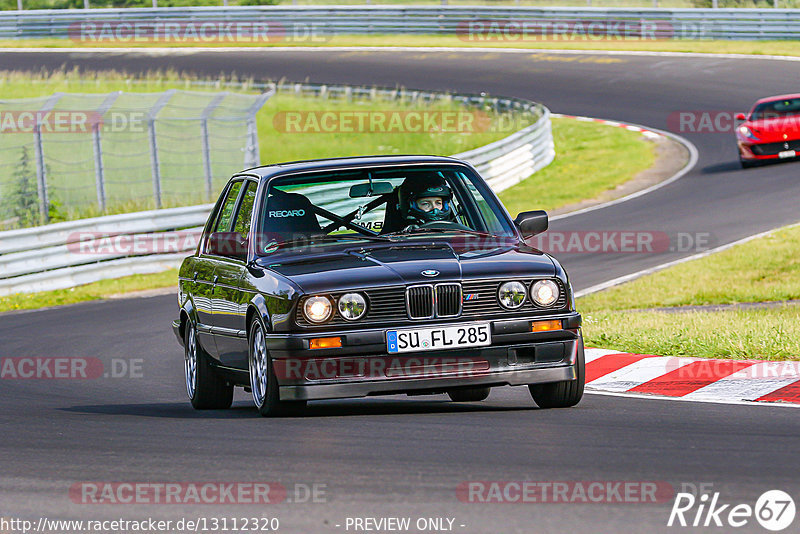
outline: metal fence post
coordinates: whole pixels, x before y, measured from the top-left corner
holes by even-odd
[[[170,89],[160,96],[158,100],[150,110],[148,116],[148,128],[150,151],[154,196],[156,208],[162,208],[162,199],[160,169],[155,124],[156,116],[167,103],[176,91],[175,89]]]
[[[268,91],[258,96],[255,101],[250,107],[247,112],[247,146],[245,154],[245,161],[244,166],[248,168],[260,165],[259,143],[255,116],[259,109],[265,104],[267,100],[275,94],[276,90],[273,88]]]
[[[22,0],[17,0],[17,9],[21,11],[22,9],[23,11],[23,4]]]
[[[102,120],[105,114],[120,94],[121,90],[108,94],[105,99],[96,112],[98,116],[92,126],[92,135],[96,185],[97,196],[99,208],[102,212],[106,212],[106,200],[101,137]]]
[[[42,221],[46,223],[49,222],[49,200],[46,170],[40,121],[38,116],[34,126],[34,141],[35,159],[37,178],[37,189],[39,201],[39,211]],[[39,115],[43,117],[53,109],[63,93],[54,93],[45,102],[43,106],[39,111]]]
[[[213,98],[209,104],[203,111],[201,117],[201,137],[204,169],[206,194],[206,200],[210,201],[213,191],[213,180],[210,155],[210,150],[208,124],[208,119],[211,114],[219,105],[222,101],[229,93],[227,91],[218,94]]]

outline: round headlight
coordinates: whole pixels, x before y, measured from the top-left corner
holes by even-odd
[[[521,282],[514,281],[501,284],[498,294],[499,300],[502,306],[508,309],[516,309],[522,306],[525,300],[526,294],[526,288]]]
[[[365,298],[360,293],[348,293],[341,296],[338,301],[338,310],[340,315],[347,320],[353,321],[361,318],[366,312],[367,307]]]
[[[553,305],[558,300],[559,294],[559,288],[557,284],[551,280],[541,280],[534,283],[531,289],[531,298],[538,306],[547,307]]]
[[[303,309],[305,317],[312,323],[321,323],[327,321],[331,316],[333,309],[329,299],[322,296],[314,296],[307,299],[304,304]]]

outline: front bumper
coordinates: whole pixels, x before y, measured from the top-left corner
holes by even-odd
[[[490,321],[492,334],[492,345],[481,347],[389,354],[386,347],[386,328],[339,332],[291,334],[271,334],[267,336],[267,345],[279,385],[280,400],[313,400],[404,393],[433,393],[461,387],[523,385],[573,380],[577,378],[578,351],[583,349],[580,331],[581,316],[574,312],[545,317]],[[321,336],[342,338],[342,347],[333,349],[309,349],[310,339]],[[544,332],[531,332],[531,320],[557,319],[562,321],[563,329]],[[438,326],[471,323],[444,323]]]

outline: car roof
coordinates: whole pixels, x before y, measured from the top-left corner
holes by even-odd
[[[800,92],[795,94],[791,94],[779,95],[768,97],[762,98],[756,101],[754,105],[758,105],[763,103],[768,102],[786,99],[795,99],[800,98]]]
[[[469,165],[465,162],[452,157],[423,155],[400,155],[386,156],[374,155],[372,156],[363,156],[306,160],[279,163],[255,167],[243,171],[243,173],[260,175],[263,179],[268,179],[274,176],[298,172],[331,170],[380,166],[393,166],[434,164],[447,165]]]

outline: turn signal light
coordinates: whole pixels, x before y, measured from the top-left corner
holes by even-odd
[[[328,337],[326,338],[314,338],[310,340],[310,349],[320,349],[337,348],[341,348],[342,344],[341,337]]]
[[[531,322],[531,332],[540,332],[558,330],[562,329],[562,320],[546,320],[544,321],[535,321]]]

